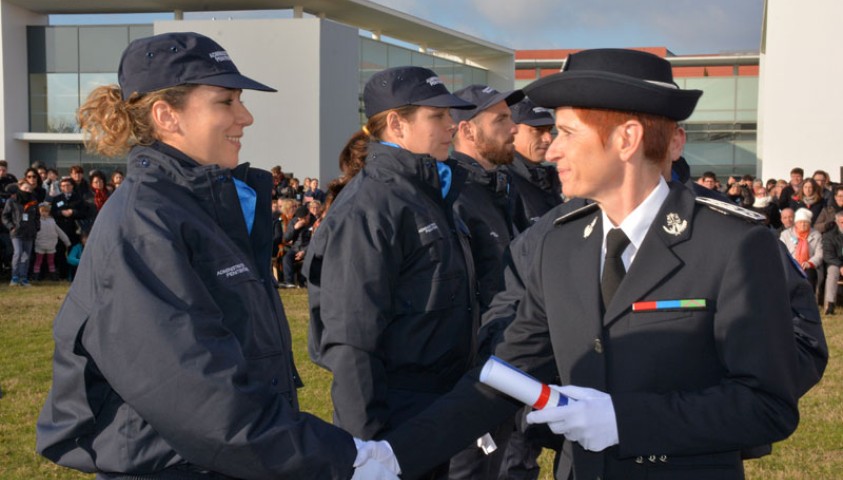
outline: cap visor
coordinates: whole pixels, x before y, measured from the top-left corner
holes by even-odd
[[[524,121],[516,122],[514,123],[520,124],[524,124],[535,127],[547,126],[551,126],[555,124],[554,118],[548,118],[544,117],[542,118],[538,118],[528,119]]]
[[[471,109],[475,108],[475,105],[465,101],[449,93],[436,96],[422,100],[412,102],[412,105],[436,107],[442,107],[458,109]]]
[[[232,73],[228,73],[194,80],[188,83],[197,84],[202,84],[226,88],[263,91],[270,92],[278,92],[273,88],[253,80],[240,74]]]
[[[506,102],[507,106],[511,106],[519,102],[525,98],[525,94],[523,90],[517,89],[519,90],[513,90],[504,94],[504,99]]]

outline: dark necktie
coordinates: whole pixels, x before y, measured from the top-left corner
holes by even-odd
[[[604,308],[609,305],[626,272],[621,256],[623,252],[630,242],[628,238],[620,228],[613,228],[608,232],[606,241],[607,247],[604,266],[601,281],[601,290]]]

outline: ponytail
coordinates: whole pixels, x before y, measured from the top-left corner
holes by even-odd
[[[145,94],[134,93],[126,102],[122,98],[122,91],[117,85],[99,86],[92,91],[77,113],[77,121],[83,134],[85,147],[89,152],[108,157],[116,157],[124,155],[135,145],[148,145],[154,142],[157,137],[150,113],[152,105],[159,100],[165,101],[176,109],[183,109],[188,95],[197,85],[182,85],[168,88]]]
[[[373,115],[361,129],[351,136],[346,145],[341,151],[339,157],[339,164],[342,175],[338,180],[343,186],[364,168],[368,151],[368,144],[373,141],[381,141],[383,132],[387,129],[386,120],[389,113],[395,111],[401,118],[412,119],[419,107],[414,105],[407,105]]]

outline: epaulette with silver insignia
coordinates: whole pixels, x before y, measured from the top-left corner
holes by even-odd
[[[560,225],[569,221],[574,220],[583,216],[589,213],[599,209],[598,203],[590,203],[561,216],[554,221],[554,225]]]
[[[762,222],[767,219],[764,215],[754,211],[726,202],[710,198],[698,196],[695,200],[699,203],[707,206],[711,209],[725,215],[732,215],[751,222]]]

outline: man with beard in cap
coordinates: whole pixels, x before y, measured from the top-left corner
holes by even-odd
[[[455,161],[454,182],[459,193],[454,205],[455,214],[464,221],[470,233],[472,255],[477,275],[480,314],[484,313],[494,295],[503,289],[503,254],[515,233],[513,222],[513,201],[510,176],[504,167],[513,161],[515,125],[512,120],[509,106],[523,99],[524,95],[520,90],[502,92],[485,85],[471,85],[453,93],[458,97],[477,106],[473,109],[451,110],[451,115],[457,126],[452,157]],[[498,449],[496,443],[504,444],[512,425],[501,427],[502,438],[495,432],[495,440],[487,434],[477,440],[477,445],[469,447],[451,461],[448,477],[452,480],[479,479],[489,478],[490,472],[497,471],[503,449]]]
[[[454,92],[454,95],[478,106],[473,109],[451,110],[451,115],[457,125],[452,157],[466,174],[455,173],[455,182],[464,181],[459,187],[459,196],[454,204],[455,211],[466,224],[471,236],[472,250],[479,286],[480,314],[486,310],[494,294],[503,288],[502,254],[513,237],[511,184],[509,174],[501,166],[510,164],[513,159],[515,126],[512,120],[509,106],[521,100],[524,95],[520,90],[501,92],[485,85],[472,85]]]
[[[519,232],[523,231],[538,220],[542,215],[554,207],[562,203],[561,186],[554,166],[545,164],[546,153],[553,139],[552,134],[554,119],[549,109],[537,106],[528,99],[524,99],[511,107],[512,117],[517,129],[514,139],[515,154],[514,159],[508,169],[511,173],[515,194],[514,223]]]
[[[776,239],[768,229],[735,211],[702,202],[680,182],[667,183],[661,175],[682,137],[677,122],[689,118],[702,92],[677,88],[668,61],[649,53],[602,48],[570,55],[562,73],[540,79],[524,90],[537,105],[555,109],[558,134],[547,154],[557,166],[565,195],[595,202],[558,219],[541,240],[525,282],[525,297],[495,354],[548,384],[558,375],[561,386],[550,387],[570,399],[566,406],[551,406],[529,414],[528,422],[545,425],[566,440],[556,462],[556,478],[744,478],[741,450],[787,438],[798,424],[797,356],[782,263],[768,260],[778,254]],[[461,444],[511,415],[520,403],[479,384],[476,370],[466,375],[453,391],[410,422],[386,436],[405,479],[460,448]]]

